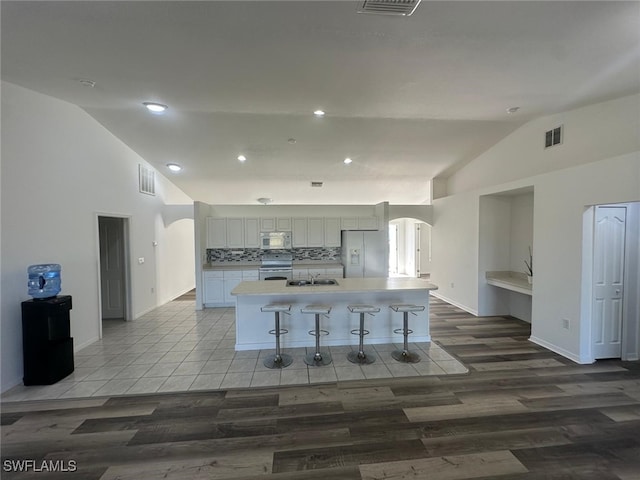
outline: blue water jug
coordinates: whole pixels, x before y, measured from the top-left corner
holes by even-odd
[[[58,264],[40,264],[36,265],[32,265],[28,267],[28,293],[35,299],[43,299],[57,296],[61,289],[61,266]]]

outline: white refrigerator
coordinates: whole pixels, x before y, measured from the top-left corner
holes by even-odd
[[[345,278],[356,277],[388,277],[388,270],[386,250],[388,247],[381,232],[377,231],[342,231],[342,253],[341,257],[344,268],[344,274]]]

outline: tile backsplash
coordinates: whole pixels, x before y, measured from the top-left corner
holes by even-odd
[[[207,249],[207,263],[236,263],[259,262],[261,261],[263,250],[256,248],[251,248],[247,249]],[[294,261],[313,261],[340,262],[341,252],[341,247],[319,247],[317,248],[295,248],[290,250],[293,255]]]

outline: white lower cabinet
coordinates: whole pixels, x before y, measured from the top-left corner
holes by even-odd
[[[293,279],[304,280],[308,279],[312,276],[319,279],[330,279],[343,278],[343,267],[321,268],[323,267],[303,268],[298,268],[294,267],[293,272]]]
[[[328,268],[325,270],[325,274],[326,278],[343,278],[344,273],[343,272],[343,267],[338,267],[336,268]]]
[[[307,279],[309,275],[309,272],[307,268],[295,268],[294,266],[292,274],[294,280],[295,279]]]
[[[224,286],[223,271],[205,271],[203,275],[204,281],[204,303],[208,305],[211,304],[222,304],[224,301]]]
[[[242,271],[224,271],[224,304],[235,304],[235,297],[231,295],[231,291],[242,281]]]
[[[235,298],[230,292],[241,282],[245,280],[259,280],[259,275],[258,268],[249,270],[229,270],[205,271],[203,275],[204,281],[204,304],[208,306],[235,306]]]

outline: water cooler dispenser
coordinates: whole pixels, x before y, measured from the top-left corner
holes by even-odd
[[[29,293],[35,298],[22,302],[22,323],[23,337],[24,385],[46,385],[53,384],[74,372],[73,339],[70,335],[70,311],[72,307],[72,297],[68,295],[57,295],[60,290],[60,266],[55,264],[48,265],[34,265],[29,268]]]

